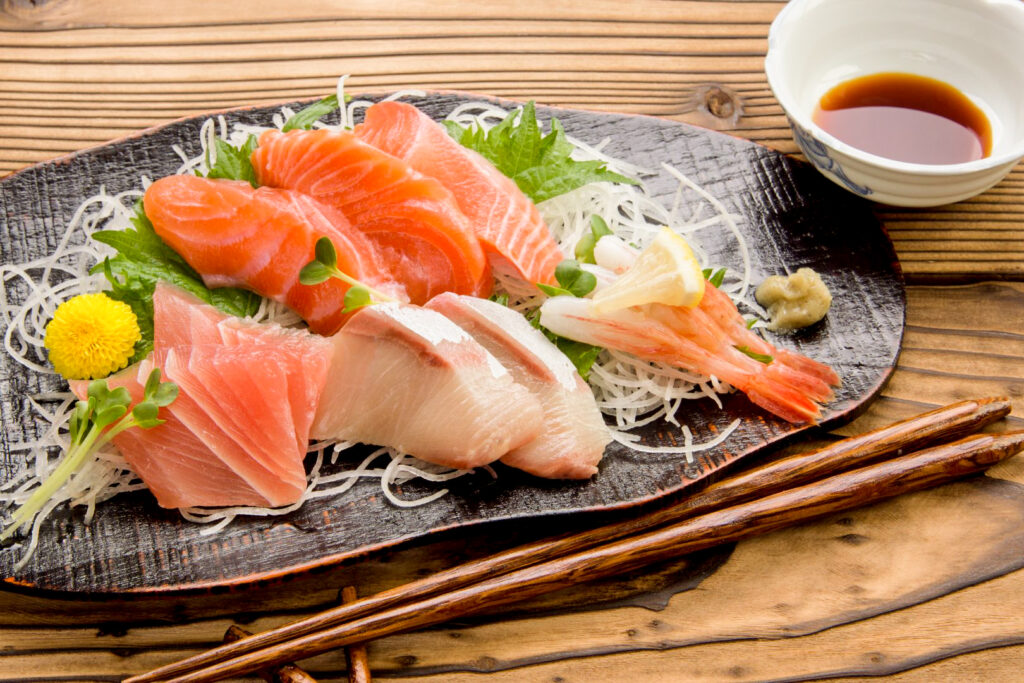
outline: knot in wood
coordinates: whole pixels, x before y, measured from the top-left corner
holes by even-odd
[[[725,86],[714,84],[709,84],[698,87],[694,94],[696,110],[702,115],[704,125],[719,129],[732,127],[739,119],[743,112],[742,100],[735,92]]]
[[[4,14],[18,19],[22,21],[42,25],[50,25],[68,13],[69,6],[73,0],[3,0],[0,11]]]
[[[735,111],[736,107],[733,99],[727,92],[722,89],[717,87],[712,87],[705,94],[705,103],[708,110],[711,114],[719,118],[729,118]]]

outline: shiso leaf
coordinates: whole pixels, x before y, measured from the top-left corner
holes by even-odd
[[[236,147],[217,137],[214,142],[216,150],[216,162],[207,174],[207,178],[218,179],[243,180],[249,182],[254,188],[258,186],[255,170],[250,160],[251,155],[258,145],[258,138],[254,135],[249,135],[245,143],[240,147]]]
[[[487,132],[476,126],[466,128],[452,121],[445,121],[446,130],[460,144],[479,153],[490,161],[505,175],[512,179],[533,202],[538,203],[590,183],[603,181],[632,184],[639,184],[636,180],[608,170],[602,161],[576,161],[570,157],[574,148],[565,136],[564,130],[557,119],[551,119],[551,132],[544,136],[537,121],[534,102],[530,101],[520,110],[507,117]]]
[[[295,114],[286,121],[281,130],[285,132],[296,129],[303,129],[308,130],[312,128],[314,123],[318,121],[323,117],[339,109],[339,101],[336,94],[332,94],[306,107]]]

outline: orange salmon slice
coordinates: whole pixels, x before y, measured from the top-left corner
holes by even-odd
[[[376,248],[392,277],[404,286],[410,302],[420,304],[445,291],[481,296],[488,296],[493,285],[489,264],[468,220],[450,191],[438,181],[420,174],[403,161],[364,142],[350,132],[323,130],[264,131],[251,158],[259,184],[302,192],[341,212]]]
[[[438,123],[409,103],[386,101],[369,106],[364,121],[354,131],[362,140],[402,160],[424,175],[436,179],[452,192],[485,250],[495,271],[506,273],[529,282],[553,283],[555,266],[565,258],[534,204],[511,179],[501,173],[484,157],[454,141]]]
[[[299,192],[265,187],[254,189],[247,182],[178,175],[158,179],[146,190],[144,208],[157,233],[199,273],[208,287],[235,286],[250,289],[288,306],[304,318],[315,333],[332,334],[349,317],[343,313],[344,296],[350,285],[334,278],[316,285],[300,284],[298,277],[303,266],[314,259],[316,240],[325,236],[333,240],[338,256],[338,267],[351,276],[402,300],[406,293],[388,274],[387,266],[373,243],[361,232],[354,229],[339,211]]]

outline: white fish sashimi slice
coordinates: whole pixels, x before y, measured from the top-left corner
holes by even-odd
[[[611,438],[591,391],[566,356],[520,314],[494,301],[445,293],[428,302],[427,307],[441,313],[468,332],[505,366],[516,381],[529,389],[538,399],[544,411],[544,427],[534,439],[512,450],[500,459],[504,463],[541,477],[586,479],[593,476]]]
[[[389,303],[363,307],[332,339],[336,351],[311,433],[314,438],[335,438],[393,447],[429,462],[462,469],[484,466],[535,437],[542,427],[542,409],[537,399],[515,381],[496,359],[459,327],[438,313],[413,306]]]

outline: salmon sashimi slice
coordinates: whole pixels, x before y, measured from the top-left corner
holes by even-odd
[[[297,280],[302,267],[314,259],[315,243],[320,237],[329,237],[336,247],[339,268],[349,275],[402,300],[406,293],[390,276],[377,247],[361,232],[354,229],[339,211],[299,192],[266,187],[255,189],[247,182],[176,175],[159,179],[147,189],[143,205],[156,233],[194,268],[209,287],[235,286],[249,289],[284,304],[301,315],[315,333],[331,334],[344,323],[344,296],[350,285],[334,278],[316,285],[304,285]]]
[[[353,131],[363,140],[388,153],[405,161],[422,174],[438,180],[454,194],[460,208],[469,220],[495,271],[509,274],[529,282],[554,283],[554,271],[559,262],[565,258],[536,207],[514,182],[478,153],[463,146],[450,137],[443,127],[412,105],[396,101],[383,101],[366,109],[364,122]]]
[[[271,502],[252,487],[232,469],[226,465],[168,408],[163,408],[160,414],[163,424],[149,429],[129,429],[114,437],[113,443],[126,460],[132,471],[145,482],[162,508],[182,508],[202,506],[245,505],[267,506]],[[123,387],[128,390],[134,403],[142,399],[144,383],[153,366],[144,360],[107,379],[110,389]],[[88,381],[73,381],[70,388],[80,399],[86,397]]]
[[[501,462],[541,477],[584,479],[593,476],[611,438],[591,391],[567,357],[519,313],[493,301],[444,293],[430,301],[427,307],[440,313],[465,330],[499,360],[515,379],[537,397],[544,411],[544,424],[539,434],[532,440],[512,450],[501,458]]]
[[[498,361],[462,329],[435,311],[408,305],[389,303],[363,307],[332,339],[335,348],[334,359],[326,382],[331,390],[323,395],[312,429],[314,438],[334,438],[387,446],[437,464],[462,469],[485,465],[534,438],[542,428],[543,414],[539,401],[515,381]]]
[[[451,192],[440,183],[413,170],[407,163],[364,142],[349,131],[315,130],[265,131],[251,157],[260,184],[303,192],[338,210],[376,247],[392,276],[405,287],[409,301],[420,305],[438,293],[449,291],[480,296],[489,296],[493,283],[488,262],[467,218],[463,214]]]

